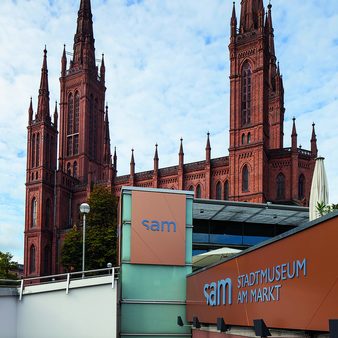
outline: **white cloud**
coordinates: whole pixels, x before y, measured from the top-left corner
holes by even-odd
[[[136,171],[151,169],[153,164],[154,144],[159,143],[160,166],[177,165],[178,160],[179,138],[184,137],[185,162],[204,160],[207,130],[211,132],[212,157],[226,156],[228,150],[229,108],[229,63],[228,58],[229,26],[232,2],[220,0],[199,1],[191,0],[156,0],[152,1],[92,0],[97,58],[104,52],[107,72],[107,100],[109,104],[112,147],[117,145],[119,174],[128,174],[131,148],[135,148]],[[30,95],[36,107],[43,47],[47,43],[51,104],[59,98],[60,59],[64,43],[71,52],[79,1],[3,0],[0,4],[0,38],[2,49],[0,56],[0,182],[1,186],[0,203],[0,250],[11,250],[21,261],[24,223],[24,196],[27,111]],[[338,100],[338,64],[336,60],[338,52],[338,34],[335,26],[338,21],[338,5],[336,0],[327,0],[324,5],[315,0],[301,1],[279,0],[273,1],[273,20],[275,29],[276,49],[284,79],[286,115],[285,134],[285,145],[290,144],[291,118],[296,115],[299,141],[305,149],[310,147],[311,123],[315,121],[320,154],[326,157],[326,164],[331,190],[331,200],[338,202],[337,154],[338,134],[334,128],[337,124]],[[239,15],[239,1],[237,1],[237,15]]]

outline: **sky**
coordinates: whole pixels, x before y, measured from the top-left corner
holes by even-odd
[[[128,174],[131,150],[135,149],[136,171],[152,170],[155,144],[159,145],[160,167],[176,165],[178,161],[179,139],[183,138],[185,162],[199,161],[205,158],[206,132],[210,132],[213,158],[228,155],[229,133],[229,64],[228,47],[232,0],[92,0],[96,54],[98,60],[104,52],[106,68],[106,99],[109,109],[111,145],[117,147],[118,163],[118,175]],[[59,98],[60,61],[64,43],[68,52],[72,52],[72,45],[80,0],[1,0],[0,5],[0,194],[0,251],[9,251],[17,261],[23,262],[23,245],[25,190],[26,146],[29,98],[33,96],[33,105],[36,109],[44,45],[47,44],[51,109]],[[292,118],[296,117],[298,143],[305,149],[310,149],[312,122],[316,123],[319,154],[324,156],[329,184],[331,203],[338,203],[338,27],[338,0],[308,0],[304,1],[284,0],[271,0],[277,58],[283,75],[285,94],[284,146],[290,146]],[[240,0],[236,0],[236,10],[239,17]]]

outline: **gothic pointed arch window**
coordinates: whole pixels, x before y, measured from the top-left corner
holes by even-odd
[[[201,198],[201,186],[199,183],[196,188],[196,198]]]
[[[69,161],[67,164],[67,174],[70,175],[71,175],[71,165]]]
[[[251,142],[251,133],[248,133],[247,138],[247,144],[250,144]]]
[[[34,244],[32,244],[30,248],[29,263],[29,273],[31,274],[35,272],[36,270],[36,250]]]
[[[49,228],[50,224],[51,210],[51,202],[49,198],[46,200],[46,204],[45,221],[45,227],[48,228]]]
[[[31,226],[32,228],[36,227],[37,223],[37,201],[35,197],[32,199],[31,206]]]
[[[216,185],[216,198],[217,200],[221,200],[222,198],[222,186],[220,180]]]
[[[301,200],[305,197],[305,177],[302,173],[299,177],[298,182],[298,199]]]
[[[32,168],[36,167],[35,166],[35,158],[36,142],[36,138],[35,134],[33,134],[32,141],[32,152],[31,157],[32,155],[31,159],[32,163]]]
[[[76,160],[73,164],[73,175],[76,179],[77,178],[78,166]]]
[[[250,124],[251,120],[251,112],[252,80],[252,73],[250,64],[247,62],[245,62],[242,69],[242,74],[241,97],[241,122],[242,126],[245,126]]]
[[[241,142],[243,146],[245,143],[245,134],[242,134]]]
[[[284,200],[285,198],[285,176],[281,173],[279,173],[276,180],[277,190],[277,199],[280,200]]]
[[[248,192],[249,190],[249,172],[247,164],[246,166],[245,164],[242,170],[242,192]]]
[[[227,179],[224,184],[224,200],[229,200],[229,182]]]
[[[36,166],[39,166],[40,149],[40,135],[41,134],[37,133],[36,140]]]
[[[73,119],[74,111],[74,98],[72,93],[70,93],[68,97],[68,105],[67,124],[67,156],[72,156],[73,154],[73,127],[74,123]]]

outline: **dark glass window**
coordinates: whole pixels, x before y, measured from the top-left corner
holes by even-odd
[[[302,173],[299,177],[298,184],[298,196],[299,200],[303,199],[305,196],[305,178],[303,174]]]
[[[245,142],[245,134],[242,134],[242,141],[241,139],[242,146]]]
[[[71,165],[68,161],[67,166],[67,174],[70,175],[71,175]]]
[[[281,172],[277,177],[276,184],[277,182],[277,199],[282,200],[286,199],[285,198],[285,177]]]
[[[246,164],[243,168],[242,173],[242,191],[245,192],[249,191],[249,172],[248,167]]]
[[[248,133],[247,138],[247,143],[250,144],[251,142],[251,135],[252,134]]]
[[[221,200],[222,198],[222,189],[221,182],[218,182],[216,185],[216,198],[217,200]]]
[[[251,68],[248,62],[246,62],[243,67],[242,72],[242,90],[241,101],[242,121],[242,126],[244,126],[250,124],[251,120],[251,77],[252,71],[251,73]]]

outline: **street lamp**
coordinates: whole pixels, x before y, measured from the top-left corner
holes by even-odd
[[[83,243],[82,262],[82,278],[84,278],[85,264],[85,240],[86,222],[86,213],[87,215],[90,211],[90,206],[86,203],[82,203],[80,206],[80,213],[83,214]]]

